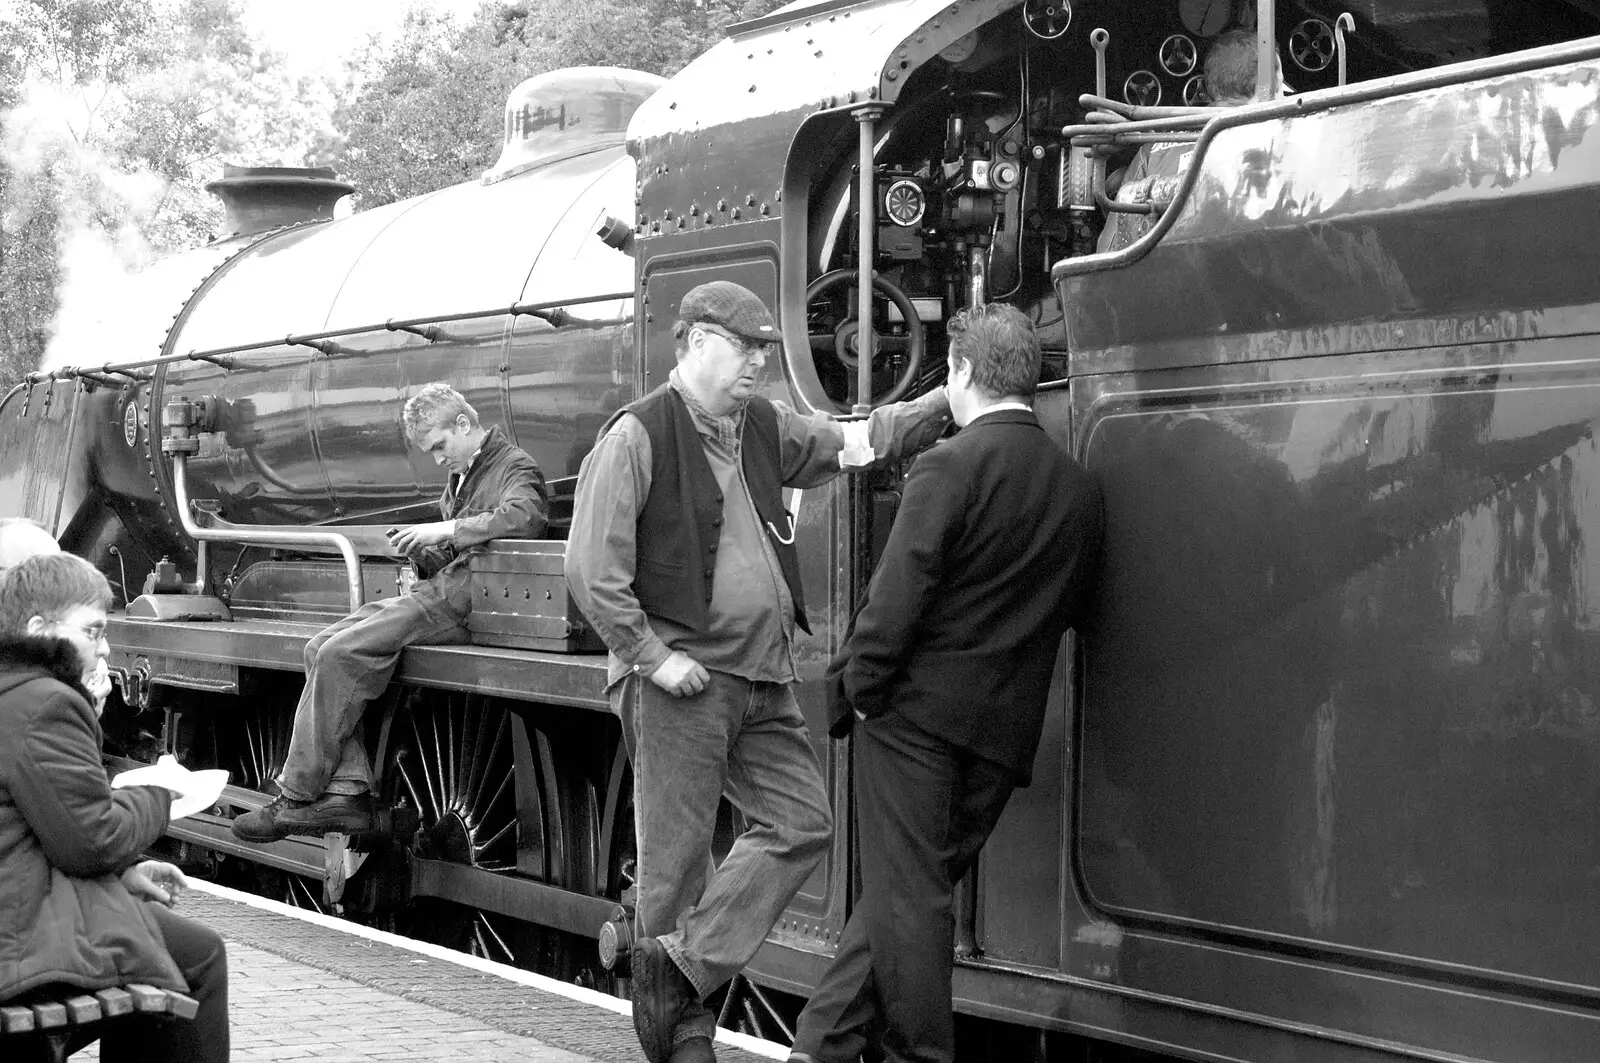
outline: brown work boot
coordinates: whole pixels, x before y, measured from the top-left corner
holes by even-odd
[[[325,794],[316,801],[303,804],[296,802],[296,806],[279,813],[278,822],[289,834],[318,836],[329,833],[361,834],[374,830],[376,825],[374,802],[370,792],[355,795],[339,794]]]
[[[645,937],[634,944],[632,960],[632,1013],[636,1032],[649,1063],[670,1063],[674,1056],[673,1038],[677,1026],[686,1009],[698,999],[698,994],[657,938]]]
[[[284,839],[293,832],[281,819],[286,812],[302,808],[310,804],[280,794],[264,807],[236,817],[231,824],[232,833],[241,840],[256,843],[264,843]]]
[[[710,1039],[703,1037],[693,1037],[680,1042],[674,1046],[670,1058],[670,1063],[717,1063]]]

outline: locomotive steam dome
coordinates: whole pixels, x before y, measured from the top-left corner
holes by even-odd
[[[505,111],[502,153],[494,166],[483,174],[483,183],[493,183],[538,167],[623,143],[629,121],[641,104],[666,82],[661,77],[617,67],[576,67],[544,73],[522,82],[510,93]]]

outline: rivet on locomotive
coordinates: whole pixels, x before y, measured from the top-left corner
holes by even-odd
[[[429,513],[442,474],[402,437],[400,407],[421,383],[446,379],[544,467],[563,535],[578,466],[607,415],[665,378],[676,301],[702,280],[734,278],[778,308],[784,344],[765,393],[846,417],[941,382],[946,317],[974,301],[1008,300],[1032,315],[1047,347],[1040,420],[1100,477],[1108,503],[1108,540],[1095,629],[1064,646],[1033,786],[1017,794],[959,899],[956,991],[967,1058],[1582,1061],[1600,1050],[1600,578],[1585,541],[1599,526],[1600,12],[1586,0],[1289,0],[1078,0],[815,0],[745,23],[669,81],[609,67],[560,71],[525,82],[507,105],[504,155],[480,180],[334,221],[331,204],[351,189],[326,171],[227,170],[228,233],[108,294],[104,325],[0,402],[0,513],[33,516],[108,574],[121,599],[110,634],[119,694],[105,716],[116,766],[166,753],[233,773],[219,806],[170,830],[182,859],[219,879],[603,988],[621,990],[633,869],[631,777],[604,695],[605,665],[560,583],[560,540],[492,547],[475,560],[474,642],[409,650],[365,737],[386,812],[378,835],[239,843],[229,819],[262,804],[284,753],[308,637],[358,603],[406,592],[409,573],[381,532]],[[800,501],[797,525],[813,634],[801,644],[802,699],[841,814],[849,805],[849,744],[825,738],[819,680],[894,516],[897,476],[832,484]],[[851,899],[851,837],[840,829],[829,858],[719,1005],[724,1023],[779,1038],[827,962]],[[1283,68],[1258,61],[1256,103],[1210,107],[1203,65],[1211,40],[1242,25]],[[1171,181],[1140,199],[1107,181],[1136,151],[1176,146],[1186,157]],[[1138,215],[1130,242],[1096,250],[1107,215]],[[742,826],[730,809],[718,849]]]

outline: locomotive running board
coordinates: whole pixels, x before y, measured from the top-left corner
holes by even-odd
[[[167,831],[169,837],[286,871],[321,880],[324,874],[327,848],[322,838],[294,837],[268,843],[252,843],[239,840],[232,833],[230,819],[210,814],[197,814],[169,824]]]
[[[285,621],[173,622],[144,621],[114,614],[108,626],[113,668],[136,670],[142,657],[150,684],[193,685],[195,680],[183,678],[190,661],[237,668],[253,667],[284,671],[303,671],[303,647],[323,626]],[[404,653],[394,681],[435,688],[467,690],[478,694],[610,712],[605,690],[607,659],[603,654],[585,655],[461,645],[409,647]]]

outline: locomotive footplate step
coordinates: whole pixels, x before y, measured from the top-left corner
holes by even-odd
[[[638,1063],[644,1059],[632,1026],[627,1001],[499,964],[196,880],[181,901],[180,912],[217,930],[229,944],[232,1060],[247,1063],[292,1059],[353,1061],[408,1059],[442,1063],[521,1059],[538,1063]],[[715,1050],[722,1063],[750,1063],[788,1057],[782,1046],[721,1030]],[[87,1051],[74,1059],[97,1059]]]

